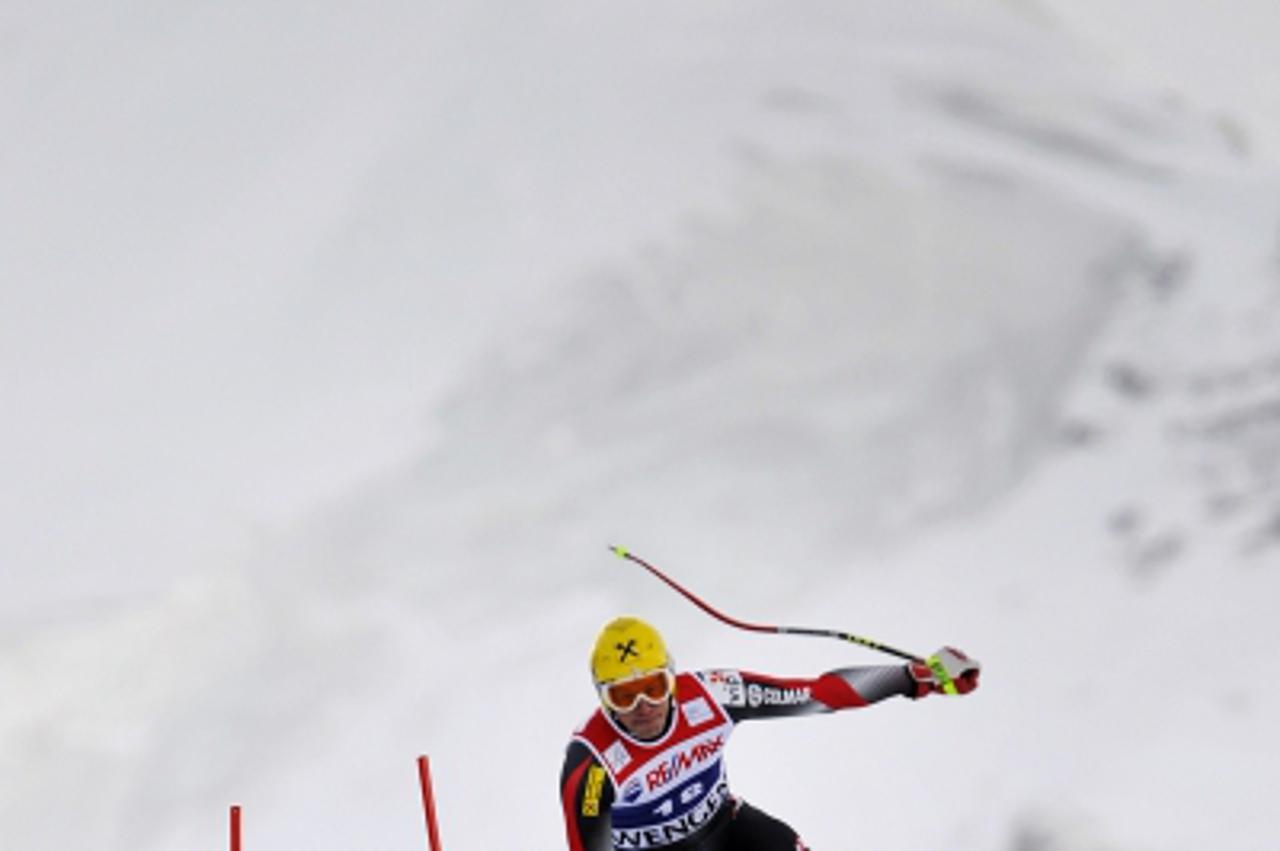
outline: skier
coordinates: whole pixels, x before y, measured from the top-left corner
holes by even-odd
[[[723,761],[724,745],[735,724],[743,720],[804,715],[865,706],[895,695],[919,698],[932,693],[967,694],[978,686],[980,664],[954,648],[943,648],[925,664],[848,667],[829,672],[813,679],[779,678],[729,668],[678,673],[657,629],[638,618],[623,616],[606,623],[596,640],[589,664],[601,705],[573,735],[564,760],[560,787],[569,851],[609,851],[613,849],[662,849],[668,851],[802,851],[807,847],[791,827],[729,793]]]

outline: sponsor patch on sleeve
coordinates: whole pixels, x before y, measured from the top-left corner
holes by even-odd
[[[747,686],[747,705],[753,708],[764,706],[793,706],[806,703],[811,700],[811,690],[806,686],[798,686],[790,687],[782,685],[773,685],[753,683]]]
[[[708,670],[703,676],[703,680],[714,697],[722,706],[741,707],[746,705],[746,695],[744,681],[739,671],[726,669]]]
[[[600,805],[605,777],[605,770],[598,765],[591,765],[588,770],[581,807],[581,811],[584,816],[595,817],[600,815]]]

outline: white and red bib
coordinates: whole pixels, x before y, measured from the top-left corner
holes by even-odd
[[[612,780],[615,794],[611,812],[612,839],[615,849],[662,847],[692,836],[717,813],[729,797],[722,755],[734,723],[699,679],[691,674],[679,674],[676,680],[673,722],[661,738],[650,743],[634,739],[603,710],[598,710],[574,735],[590,749]]]

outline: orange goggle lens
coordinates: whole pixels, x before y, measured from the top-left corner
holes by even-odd
[[[634,709],[641,697],[652,703],[660,703],[669,697],[674,687],[673,679],[669,671],[661,670],[630,679],[606,684],[601,687],[601,696],[604,703],[616,712],[626,712]]]

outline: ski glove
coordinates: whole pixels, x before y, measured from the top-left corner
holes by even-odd
[[[922,663],[913,662],[906,666],[917,688],[913,696],[918,699],[932,693],[959,695],[967,694],[978,687],[981,664],[961,651],[951,647],[943,647]]]

